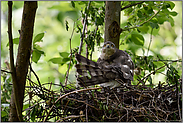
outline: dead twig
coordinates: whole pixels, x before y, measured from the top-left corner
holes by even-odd
[[[83,29],[81,37],[81,42],[80,43],[79,50],[78,54],[82,54],[81,53],[83,42],[85,32],[87,20],[87,16],[88,16],[85,12],[85,16]],[[91,1],[88,2],[87,11],[89,11],[89,9]]]
[[[55,102],[56,103],[63,98],[71,94],[76,93],[77,93],[90,90],[102,89],[102,87],[97,87],[99,88],[90,88],[78,90],[70,92],[58,98]],[[54,105],[50,108],[50,109],[46,117],[43,122],[45,122],[47,119],[52,110]]]

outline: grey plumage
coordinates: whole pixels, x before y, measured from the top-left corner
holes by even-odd
[[[77,80],[80,83],[77,83],[81,86],[89,86],[99,84],[102,86],[109,86],[110,88],[114,88],[121,85],[119,83],[114,80],[117,79],[121,79],[123,82],[128,83],[130,84],[133,80],[133,76],[134,64],[130,56],[124,51],[117,49],[113,43],[109,41],[108,41],[104,43],[101,54],[97,62],[92,61],[78,54],[75,54],[76,60],[80,63],[75,65],[77,73],[78,73]]]

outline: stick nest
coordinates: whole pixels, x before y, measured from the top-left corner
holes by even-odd
[[[65,87],[62,85],[57,85],[61,88],[59,92],[54,91],[50,91],[52,86],[57,86],[49,83],[50,89],[45,89],[44,85],[40,86],[32,82],[31,90],[30,92],[30,87],[27,87],[29,91],[29,99],[27,100],[34,102],[33,105],[23,111],[26,111],[26,115],[24,117],[25,121],[28,121],[33,118],[39,122],[46,121],[54,121],[62,122],[60,121],[69,122],[86,122],[90,121],[95,122],[102,122],[106,121],[115,122],[162,122],[181,121],[182,111],[182,80],[180,80],[179,83],[172,85],[160,83],[157,87],[152,88],[144,85],[129,85],[123,84],[119,87],[114,89],[104,88],[100,87],[96,88],[91,88],[77,89],[73,87],[69,86]],[[35,95],[39,100],[33,100]]]

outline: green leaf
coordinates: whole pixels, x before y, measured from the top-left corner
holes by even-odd
[[[70,53],[66,52],[59,52],[59,55],[64,58],[68,58],[68,57]]]
[[[142,46],[144,45],[144,38],[141,34],[135,33],[137,34],[131,34],[131,40],[136,44]]]
[[[164,64],[164,63],[160,61],[158,62],[154,62],[154,65],[158,68],[162,67]],[[162,68],[157,71],[159,74],[159,72],[163,72],[165,69],[165,67]]]
[[[1,118],[8,115],[5,111],[1,111]]]
[[[41,50],[43,48],[39,46],[41,45],[33,44],[33,49]]]
[[[152,77],[150,75],[148,78],[148,82],[150,83],[150,85],[154,84],[152,82]]]
[[[149,14],[153,13],[153,9],[150,7],[147,12]]]
[[[178,14],[177,12],[173,11],[174,12],[170,12],[169,11],[170,15],[175,16]]]
[[[169,4],[169,8],[172,10],[175,6],[175,4],[173,2],[169,1],[165,1],[165,3]]]
[[[64,14],[61,10],[57,15],[57,19],[60,23],[61,21],[61,23],[63,26]]]
[[[74,1],[71,1],[72,7],[76,8],[75,7],[75,5]]]
[[[23,110],[27,109],[28,108],[30,104],[27,104],[23,105]]]
[[[168,18],[168,23],[169,21],[172,27],[174,26],[174,20],[170,15]]]
[[[36,114],[36,115],[41,116],[43,111],[44,110],[42,106],[40,105],[38,110]]]
[[[44,33],[40,33],[36,35],[33,41],[33,44],[37,42],[43,41],[42,40],[43,36],[44,38]]]
[[[44,52],[40,50],[36,49],[34,49],[32,54],[32,58],[33,62],[37,63],[39,60],[42,54],[44,54]]]
[[[150,22],[150,26],[153,28],[154,28],[158,29],[159,27],[160,26],[156,23]]]
[[[146,6],[144,6],[144,10],[148,10],[148,7]]]
[[[139,10],[138,9],[137,16],[140,18],[144,17],[143,16],[141,11]]]
[[[19,44],[19,38],[14,38],[13,40],[13,44]],[[9,41],[6,46],[6,47],[9,46]]]
[[[31,113],[31,119],[34,123],[36,111],[36,108],[34,107]]]
[[[148,27],[145,23],[144,25],[137,28],[143,33],[147,33],[149,29],[149,25]]]
[[[68,24],[68,21],[66,19],[65,24],[67,32],[69,28]]]
[[[55,64],[62,64],[63,62],[62,63],[62,58],[58,57],[57,58],[53,58],[48,61],[51,62]]]
[[[70,19],[75,20],[77,18],[79,18],[78,13],[78,12],[74,10],[72,11],[68,11],[62,14],[65,14],[63,15],[63,19],[65,19],[65,17],[69,17]]]
[[[70,58],[63,58],[62,63],[67,63],[65,62],[70,61]]]

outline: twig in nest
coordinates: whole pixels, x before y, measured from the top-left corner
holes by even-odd
[[[93,106],[89,104],[84,101],[79,100],[71,98],[66,98],[68,99],[79,102],[81,102],[87,105],[87,106],[91,106],[90,107],[95,109],[98,110],[100,109],[98,109]]]
[[[73,118],[77,118],[85,116],[86,115],[72,115],[67,117],[61,118],[55,122],[60,122],[60,121]]]
[[[86,122],[88,122],[88,105],[86,105]],[[88,99],[87,102],[85,103],[88,103]]]
[[[112,91],[114,94],[116,98],[121,106],[119,107],[121,107],[127,111],[127,120],[126,123],[128,120],[128,110],[124,107],[122,105],[119,99],[113,90]]]
[[[91,90],[102,89],[102,87],[97,87],[99,88],[92,88],[84,89],[73,91],[63,95],[56,100],[55,103],[56,103],[63,98],[71,94],[72,94],[85,91]],[[49,111],[46,117],[43,122],[45,122],[46,121],[54,106],[53,104]]]

